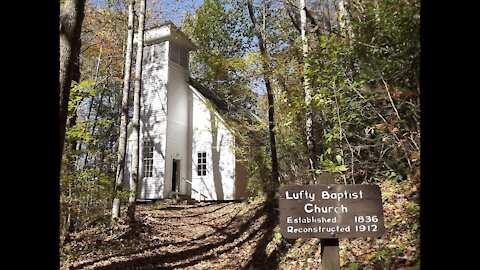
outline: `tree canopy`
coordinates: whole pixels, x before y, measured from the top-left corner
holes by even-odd
[[[228,104],[228,110],[222,114],[238,139],[236,150],[243,157],[240,161],[247,168],[249,196],[253,197],[268,194],[272,189],[276,173],[280,185],[305,184],[313,176],[334,172],[337,183],[346,184],[374,183],[396,188],[407,186],[412,191],[420,174],[420,92],[420,0],[333,0],[306,0],[304,21],[302,22],[297,1],[249,0],[205,0],[182,14],[183,18],[179,27],[198,47],[190,55],[190,76],[200,84],[212,90]],[[70,83],[65,138],[60,184],[61,192],[61,231],[77,232],[96,225],[110,223],[108,215],[113,197],[128,199],[129,191],[116,192],[115,181],[122,106],[122,95],[127,35],[128,0],[113,0],[100,5],[94,1],[87,1],[81,32],[81,45],[79,53],[80,80]],[[146,13],[147,28],[169,20],[166,2],[148,1]],[[418,218],[418,196],[412,196],[408,212],[411,220]],[[386,269],[396,263],[379,255],[371,260],[381,261]],[[412,246],[418,245],[418,230],[410,228]],[[139,15],[139,1],[135,1],[135,22]],[[314,143],[314,154],[312,158],[309,143]],[[382,252],[389,254],[395,252],[385,247]],[[133,91],[127,101],[133,105]],[[312,129],[305,129],[310,120]],[[177,8],[188,3],[180,1]],[[302,27],[306,33],[302,40]],[[133,106],[129,106],[131,119]],[[391,196],[386,201],[393,204]]]

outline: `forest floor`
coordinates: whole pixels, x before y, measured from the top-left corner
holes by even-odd
[[[278,226],[278,209],[266,207],[262,198],[256,198],[244,202],[181,204],[170,204],[166,201],[137,205],[137,216],[138,224],[132,227],[122,224],[114,228],[102,224],[73,234],[72,240],[64,245],[61,252],[61,269],[220,269],[283,269],[287,270],[320,269],[319,239],[308,239],[286,240],[282,238]],[[420,269],[419,210],[418,200],[419,180],[402,183],[387,181],[381,184],[385,220],[386,232],[382,238],[341,239],[340,244],[341,269]]]

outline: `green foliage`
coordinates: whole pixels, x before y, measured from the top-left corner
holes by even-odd
[[[297,238],[295,241],[295,245],[299,245],[297,246],[304,244],[305,243],[305,239],[303,238]]]
[[[268,188],[267,184],[270,177],[270,171],[271,169],[269,165],[271,164],[269,154],[268,147],[264,145],[265,146],[256,146],[255,149],[252,149],[253,153],[249,153],[254,155],[252,159],[247,162],[246,161],[248,174],[247,185],[247,189],[249,194],[256,195],[264,195]]]
[[[259,123],[257,119],[249,119],[247,110],[253,109],[256,103],[255,93],[251,91],[250,86],[258,74],[255,67],[261,60],[258,53],[251,51],[252,41],[252,32],[248,27],[249,19],[244,5],[237,1],[229,1],[207,0],[191,16],[187,16],[184,20],[182,29],[198,47],[190,56],[190,64],[191,76],[198,80],[201,84],[215,91],[217,95],[226,100],[229,105],[228,112],[221,112],[229,129],[234,131],[236,138],[236,145],[237,160],[245,166],[248,175],[247,184],[247,192],[252,195],[263,195],[268,188],[268,180],[270,176],[270,152],[268,146],[267,126],[263,123]]]
[[[348,171],[347,165],[343,164],[343,160],[342,156],[338,154],[335,156],[336,158],[337,163],[325,157],[327,156],[331,156],[331,148],[328,148],[325,152],[325,153],[320,155],[319,158],[319,164],[322,169],[319,169],[315,170],[315,174],[320,174],[324,172],[334,172],[339,173],[343,172]]]
[[[197,79],[204,85],[214,90],[222,97],[226,99],[229,103],[247,107],[252,105],[253,93],[248,90],[247,84],[248,82],[244,76],[251,61],[249,58],[244,57],[249,45],[249,32],[240,26],[245,23],[247,18],[242,16],[241,7],[236,1],[229,1],[207,0],[196,10],[194,16],[187,16],[183,23],[183,29],[199,48],[191,53],[190,68],[192,76]]]
[[[352,25],[354,29],[356,42],[352,45],[357,59],[358,70],[362,70],[359,76],[369,82],[373,82],[385,79],[389,84],[393,84],[402,89],[406,90],[419,88],[420,46],[420,0],[406,2],[395,0],[377,1],[369,0],[367,1],[362,1],[362,5],[352,9]],[[371,46],[364,46],[368,44]]]
[[[352,35],[347,39],[338,31],[338,24],[329,17],[317,17],[318,26],[308,28],[309,56],[303,60],[300,33],[296,31],[281,1],[267,1],[255,2],[256,17],[261,19],[271,70],[266,71],[271,77],[275,98],[277,152],[282,184],[303,184],[309,173],[305,135],[306,106],[303,85],[303,74],[312,87],[313,120],[315,147],[318,155],[316,173],[333,172],[341,174],[348,183],[382,181],[396,183],[412,180],[420,165],[420,135],[419,76],[420,56],[419,28],[420,18],[418,0],[406,2],[397,0],[375,1],[349,1],[349,16]],[[118,123],[123,64],[123,43],[125,39],[125,10],[99,9],[88,6],[82,36],[82,82],[73,84],[69,106],[70,117],[77,116],[76,123],[67,129],[66,137],[71,146],[66,151],[61,181],[62,219],[67,216],[62,212],[74,215],[80,227],[109,205],[116,166],[115,143],[118,138]],[[243,109],[252,109],[264,120],[268,109],[265,95],[256,95],[252,90],[259,91],[264,72],[260,55],[253,36],[253,30],[244,2],[232,1],[206,0],[192,15],[185,18],[182,29],[199,48],[191,54],[191,75],[234,105],[223,115],[229,127],[235,131],[238,159],[247,169],[249,194],[262,195],[268,188],[271,161],[266,121],[262,123],[244,117]],[[402,251],[402,247],[380,249],[377,256],[383,260]],[[406,205],[407,212],[414,217],[419,210],[419,205],[414,203]],[[323,12],[319,6],[309,5],[314,18]],[[411,225],[410,229],[412,240],[418,235],[419,225]],[[384,195],[384,202],[388,202],[396,195],[392,193]],[[328,18],[332,32],[322,30]],[[362,265],[352,262],[346,266],[353,269]],[[385,265],[394,264],[385,260]]]
[[[104,216],[106,208],[111,202],[113,186],[111,180],[113,176],[111,174],[103,172],[99,170],[87,170],[83,171],[73,170],[68,171],[64,170],[61,175],[60,182],[60,194],[61,216],[65,219],[70,215],[74,228],[77,229],[85,228],[91,225],[92,222]],[[63,220],[61,227],[68,226]]]
[[[85,16],[82,26],[80,64],[81,82],[72,82],[69,103],[68,127],[66,131],[64,155],[60,180],[60,200],[61,204],[60,221],[60,228],[63,236],[66,231],[73,231],[80,230],[98,223],[109,222],[105,218],[111,204],[113,189],[112,185],[116,169],[116,150],[114,146],[118,140],[118,131],[119,117],[123,71],[123,42],[125,42],[126,18],[126,12],[118,6],[114,7],[109,4],[103,7],[91,6],[87,3],[85,9]]]
[[[89,126],[87,125],[91,122],[89,121],[83,120],[79,120],[75,125],[67,129],[66,132],[65,137],[66,135],[66,140],[74,141],[81,140],[88,142],[93,140],[93,136],[92,135],[89,131]]]
[[[419,44],[419,12],[417,2],[406,5],[401,1],[389,0],[374,5],[374,1],[354,2],[351,21],[354,38],[349,40],[336,35],[310,37],[313,45],[306,60],[307,69],[305,73],[314,90],[312,101],[314,113],[314,125],[319,167],[315,173],[328,172],[342,173],[348,177],[348,182],[379,181],[390,179],[399,181],[408,179],[415,167],[419,165],[419,120],[418,82]],[[299,95],[297,102],[304,97]]]
[[[71,87],[69,100],[68,105],[69,117],[71,117],[77,109],[80,104],[86,97],[90,97],[95,96],[95,88],[94,88],[96,83],[93,81],[88,80],[84,80],[79,83],[78,83],[74,81],[71,82]]]
[[[274,242],[277,246],[281,244],[283,239],[281,232],[278,230],[276,230],[274,234],[273,240]]]
[[[346,267],[346,269],[351,270],[358,270],[359,268],[358,264],[354,262],[349,262],[345,265]]]
[[[415,214],[418,214],[420,210],[420,207],[418,203],[414,202],[410,202],[407,206],[407,210]]]

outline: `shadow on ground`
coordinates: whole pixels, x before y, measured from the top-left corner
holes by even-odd
[[[249,202],[236,203],[230,202],[205,205],[189,206],[171,206],[160,208],[153,205],[144,205],[138,213],[139,224],[113,237],[98,237],[91,252],[82,255],[74,262],[61,269],[278,269],[278,260],[275,250],[269,252],[267,247],[274,235],[274,229],[278,221],[278,209],[260,202],[247,203]]]

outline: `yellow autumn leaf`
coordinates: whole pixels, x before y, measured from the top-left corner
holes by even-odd
[[[375,256],[375,254],[374,253],[371,253],[364,255],[364,259],[368,261],[371,261]]]
[[[380,130],[384,130],[386,128],[386,124],[381,123],[383,124],[378,124],[377,123],[376,128]]]
[[[414,151],[410,156],[410,160],[413,162],[420,160],[420,153],[418,151]]]

